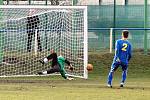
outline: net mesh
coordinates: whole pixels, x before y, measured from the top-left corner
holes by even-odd
[[[84,13],[85,9],[79,9],[64,8],[58,9],[60,8],[46,8],[42,9],[42,8],[37,9],[33,8],[32,9],[24,8],[0,8],[1,18],[0,16],[1,21],[0,24],[1,24],[0,28],[1,38],[1,47],[0,45],[1,50],[0,52],[1,56],[0,56],[2,64],[1,63],[0,74],[1,76],[24,75],[34,75],[39,71],[43,71],[49,69],[51,64],[43,65],[38,62],[38,60],[43,58],[49,55],[50,54],[49,50],[54,49],[59,55],[60,51],[62,55],[70,61],[74,68],[74,71],[72,72],[68,70],[68,66],[65,67],[68,74],[83,77],[84,75],[84,34],[85,34],[84,30],[85,26],[84,25],[84,21],[87,19],[84,19]]]

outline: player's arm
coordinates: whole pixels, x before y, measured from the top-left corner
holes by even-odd
[[[115,48],[115,56],[118,58],[116,59],[118,63],[119,61],[120,63],[119,52],[119,45],[118,41],[116,41]]]
[[[46,58],[49,60],[51,60],[54,59],[55,56],[55,53],[53,53],[47,56]],[[56,54],[57,55],[57,54]],[[57,56],[56,57],[57,57]]]
[[[54,54],[51,54],[49,55],[43,59],[38,61],[41,62],[39,63],[45,64],[52,60],[54,56]]]
[[[65,63],[68,65],[70,70],[73,71],[73,68],[70,62],[66,59],[65,58]]]
[[[129,49],[128,54],[129,52],[128,57],[128,61],[131,59],[132,55],[131,51],[132,53],[131,45],[129,45]]]

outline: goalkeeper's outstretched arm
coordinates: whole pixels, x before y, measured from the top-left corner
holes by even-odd
[[[66,59],[65,58],[65,63],[68,64],[70,70],[73,71],[73,68],[70,62]]]
[[[51,66],[54,66],[56,64],[57,60],[57,54],[55,53],[51,53],[51,54],[44,58],[45,59],[40,60],[41,63],[44,64],[48,63],[49,61],[54,60],[51,62],[55,63]]]

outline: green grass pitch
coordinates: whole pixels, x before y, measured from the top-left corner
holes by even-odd
[[[150,57],[149,55],[145,55],[138,53],[134,53],[131,61],[129,65],[127,80],[124,88],[119,88],[119,84],[121,77],[121,69],[117,70],[117,71],[114,76],[113,84],[113,88],[108,88],[106,87],[107,75],[112,61],[113,55],[114,54],[102,53],[89,53],[89,63],[93,64],[94,65],[94,69],[93,71],[89,73],[89,79],[86,80],[84,79],[75,78],[75,80],[69,81],[70,80],[65,80],[59,76],[34,77],[30,77],[10,78],[0,78],[0,100],[150,100],[150,60],[149,62]]]

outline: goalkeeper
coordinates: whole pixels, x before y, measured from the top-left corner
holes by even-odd
[[[71,78],[66,75],[66,70],[65,72],[64,65],[65,63],[69,65],[71,67],[69,68],[72,72],[73,71],[73,67],[72,66],[68,60],[61,56],[58,56],[57,58],[57,53],[53,52],[55,51],[53,50],[50,51],[51,54],[47,56],[47,57],[42,60],[38,60],[43,64],[45,64],[49,62],[50,60],[52,63],[51,68],[47,70],[42,72],[38,72],[39,75],[45,75],[57,72],[60,72],[61,75],[64,79],[73,80],[73,78]]]

